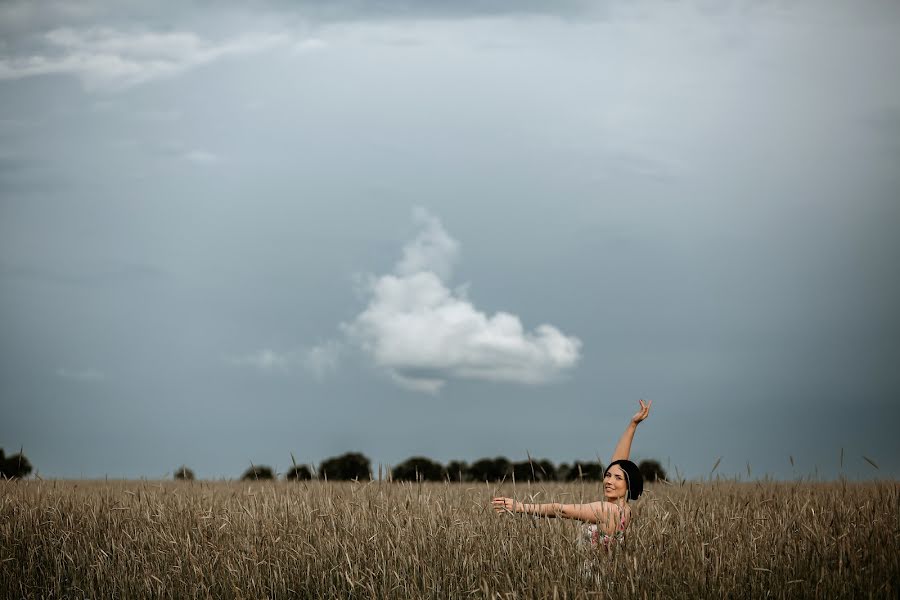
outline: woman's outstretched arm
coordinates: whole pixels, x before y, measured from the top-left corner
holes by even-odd
[[[650,408],[652,404],[652,400],[645,402],[642,398],[639,402],[641,407],[637,413],[633,416],[625,431],[620,438],[612,455],[611,462],[622,459],[629,459],[631,445],[637,426],[640,422],[647,418]]]
[[[615,521],[612,511],[615,505],[601,501],[585,504],[570,504],[554,503],[528,504],[516,501],[510,498],[500,497],[492,499],[493,508],[498,512],[524,513],[538,516],[568,518],[593,523],[603,523]]]

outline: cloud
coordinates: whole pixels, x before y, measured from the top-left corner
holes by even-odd
[[[80,369],[58,368],[55,373],[57,377],[80,382],[88,382],[101,381],[106,379],[106,375],[98,370],[92,369]]]
[[[440,2],[417,0],[330,0],[326,2],[319,0],[264,0],[251,3],[230,1],[217,2],[213,12],[205,3],[189,2],[167,3],[164,11],[149,9],[146,3],[135,0],[78,0],[4,0],[0,5],[0,39],[18,40],[29,33],[55,27],[62,23],[81,25],[101,22],[123,25],[139,20],[153,21],[161,26],[185,20],[201,21],[212,26],[221,21],[244,24],[255,19],[276,20],[281,23],[300,22],[316,25],[369,20],[418,20],[488,18],[519,15],[552,16],[569,19],[605,15],[609,10],[608,3],[591,0],[475,0],[456,0],[452,2]]]
[[[448,279],[452,273],[452,269],[459,257],[459,243],[448,235],[437,218],[433,217],[421,208],[416,208],[414,212],[414,219],[422,225],[422,230],[415,239],[404,247],[402,257],[395,268],[396,273],[402,276],[410,276],[422,272],[432,272],[442,279]]]
[[[422,228],[414,240],[404,247],[402,257],[392,273],[371,279],[368,288],[368,305],[354,320],[341,326],[348,339],[401,386],[417,391],[437,393],[449,379],[463,379],[538,384],[551,381],[576,364],[580,357],[581,340],[565,335],[552,325],[543,324],[530,331],[525,330],[518,316],[502,311],[490,316],[476,308],[466,296],[464,289],[453,291],[446,285],[459,254],[459,244],[446,231],[438,219],[419,209],[415,216]]]
[[[335,340],[330,340],[309,348],[281,352],[266,348],[241,356],[228,357],[227,362],[236,367],[249,367],[264,373],[286,373],[295,371],[299,369],[305,369],[318,379],[323,379],[337,370],[339,358],[342,351],[342,344]]]
[[[340,356],[342,352],[342,344],[335,340],[330,340],[315,346],[305,351],[302,356],[302,362],[305,368],[318,378],[321,379],[337,370]]]
[[[136,32],[105,28],[89,28],[85,29],[57,28],[42,35],[44,48],[26,55],[0,57],[0,79],[17,79],[42,75],[65,74],[78,77],[87,89],[120,89],[179,74],[225,57],[262,52],[278,46],[298,43],[285,34],[275,33],[252,33],[239,35],[219,42],[207,40],[192,32]]]
[[[565,17],[588,15],[603,11],[602,5],[598,8],[598,4],[589,0],[557,0],[553,3],[539,0],[458,0],[451,2],[424,2],[420,0],[384,0],[377,2],[368,2],[364,0],[337,0],[329,2],[319,2],[311,0],[301,0],[293,5],[314,20],[321,21],[336,21],[374,19],[458,19],[495,17],[513,15],[543,15]]]

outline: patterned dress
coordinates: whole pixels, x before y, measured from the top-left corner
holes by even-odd
[[[577,545],[584,548],[589,547],[593,549],[601,546],[605,547],[607,550],[624,540],[625,524],[625,511],[619,506],[620,518],[619,523],[613,535],[609,535],[602,531],[596,524],[590,523],[584,523],[581,527]]]

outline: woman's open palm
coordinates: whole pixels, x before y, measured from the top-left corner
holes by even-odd
[[[652,400],[649,400],[646,402],[642,399],[639,400],[641,408],[638,411],[632,418],[632,422],[636,424],[640,423],[642,421],[648,417],[651,405],[652,405]]]

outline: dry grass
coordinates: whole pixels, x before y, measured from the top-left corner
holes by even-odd
[[[4,597],[180,598],[343,597],[657,597],[897,597],[900,586],[900,489],[899,483],[754,483],[712,482],[653,487],[634,507],[636,516],[625,547],[610,553],[576,549],[576,522],[495,515],[487,506],[494,493],[547,500],[579,501],[596,499],[598,484],[513,485],[348,483],[78,482],[0,482],[0,593]]]

